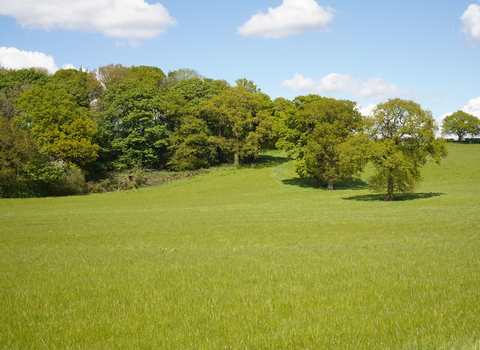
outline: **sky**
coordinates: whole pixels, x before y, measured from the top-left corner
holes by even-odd
[[[433,114],[437,121],[459,109],[480,117],[480,0],[410,0],[396,1],[374,0],[367,1],[349,0],[159,0],[4,0],[0,0],[0,66],[15,69],[36,66],[46,67],[52,73],[61,68],[82,68],[90,70],[113,63],[128,66],[148,65],[161,68],[165,73],[182,68],[190,68],[209,78],[227,80],[232,86],[239,77],[251,80],[271,98],[283,97],[291,100],[300,95],[313,94],[356,101],[366,115],[378,104],[397,97],[414,100]]]

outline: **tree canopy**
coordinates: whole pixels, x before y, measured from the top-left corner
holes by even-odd
[[[372,137],[375,141],[372,158],[376,173],[369,179],[370,187],[376,191],[388,193],[384,201],[393,201],[395,192],[408,193],[413,193],[417,184],[421,181],[420,169],[430,158],[438,163],[447,155],[445,141],[435,137],[435,133],[438,129],[430,111],[423,110],[419,104],[412,101],[397,98],[378,105],[373,113],[371,133]]]
[[[71,95],[58,84],[49,83],[44,86],[36,87],[21,94],[16,101],[16,106],[20,113],[16,119],[20,126],[29,132],[40,143],[42,152],[63,161],[80,166],[93,161],[98,157],[99,146],[93,143],[93,139],[98,130],[98,125],[88,117],[86,109],[79,106]]]
[[[315,95],[300,96],[295,99],[295,106],[284,100],[276,100],[277,113],[281,116],[275,130],[279,136],[277,146],[284,149],[296,159],[296,171],[301,177],[313,176],[317,181],[317,186],[322,186],[325,180],[327,190],[334,190],[334,182],[348,178],[355,178],[363,168],[368,159],[366,155],[368,140],[364,132],[364,119],[357,110],[356,102],[320,97]]]
[[[459,111],[445,117],[442,124],[442,134],[447,135],[453,134],[457,136],[459,142],[462,142],[465,136],[470,134],[471,136],[480,135],[480,119],[474,116],[463,111],[459,110]]]

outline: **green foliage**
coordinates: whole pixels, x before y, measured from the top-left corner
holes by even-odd
[[[19,196],[23,191],[25,187],[24,179],[29,167],[38,155],[38,143],[30,137],[27,132],[18,128],[13,121],[9,121],[4,117],[0,116],[0,198],[5,197],[12,197]]]
[[[430,111],[423,111],[420,105],[412,101],[397,98],[378,105],[374,112],[371,131],[375,144],[373,150],[372,160],[376,170],[370,181],[371,188],[378,192],[387,192],[386,202],[393,200],[395,192],[413,193],[417,184],[421,181],[420,169],[430,158],[439,163],[447,154],[445,140],[435,138],[436,125]]]
[[[99,120],[100,130],[99,140],[103,148],[103,156],[108,158],[116,169],[132,169],[138,164],[143,167],[154,168],[161,168],[166,162],[166,152],[168,133],[166,117],[162,109],[162,100],[157,89],[151,85],[132,79],[126,79],[119,83],[109,86],[105,92],[104,110]]]
[[[17,119],[20,126],[28,131],[41,144],[42,152],[53,157],[78,166],[94,161],[98,156],[99,146],[93,143],[93,138],[98,130],[98,126],[88,117],[85,109],[78,106],[69,93],[56,83],[50,83],[41,87],[36,87],[21,94],[16,101],[16,106],[20,113]]]
[[[480,119],[463,111],[460,110],[450,115],[445,117],[442,124],[442,134],[447,135],[453,134],[457,136],[460,143],[465,136],[469,134],[473,136],[480,135]]]
[[[134,66],[130,67],[130,71],[135,78],[147,84],[157,87],[159,87],[161,83],[166,76],[163,71],[159,68],[150,66],[146,66],[142,65],[143,66]]]
[[[143,186],[147,183],[147,179],[145,175],[145,170],[139,166],[135,166],[134,168],[125,172],[117,173],[115,174],[116,178],[116,182],[118,185],[118,190],[125,190],[136,189]]]
[[[168,72],[168,74],[166,78],[162,80],[161,85],[163,87],[169,87],[173,86],[183,80],[185,80],[195,78],[199,79],[203,81],[206,78],[197,71],[193,69],[183,68],[177,70]]]
[[[48,195],[60,196],[77,195],[86,193],[87,188],[84,175],[82,171],[77,167],[73,165],[67,166],[60,164],[59,168],[63,170],[62,176],[59,177],[58,180],[52,183],[52,187]]]
[[[217,148],[216,139],[209,134],[209,130],[204,120],[191,116],[185,116],[176,131],[170,136],[169,141],[170,145],[169,150],[173,153],[168,163],[174,171],[192,170],[202,168],[206,168],[214,164],[217,158]]]
[[[327,190],[333,190],[333,183],[344,179],[358,177],[368,159],[369,142],[363,131],[365,126],[363,118],[358,111],[354,102],[321,97],[316,95],[298,96],[293,103],[284,99],[275,100],[276,120],[274,129],[277,139],[276,146],[287,151],[289,156],[296,159],[296,172],[303,177],[314,176],[317,180],[317,186],[321,186],[323,181],[327,181]]]
[[[236,165],[240,164],[241,159],[252,156],[256,157],[264,146],[267,145],[272,135],[272,129],[274,120],[272,112],[272,103],[269,97],[262,93],[256,93],[249,91],[243,86],[237,86],[225,89],[218,95],[201,104],[201,108],[206,114],[211,126],[212,134],[216,135],[217,139],[217,143],[226,157],[233,161]]]
[[[26,91],[36,86],[42,86],[49,82],[51,78],[46,70],[35,68],[14,70],[12,69],[7,69],[0,67],[0,116],[4,116],[8,119],[12,119],[17,113],[14,102],[22,92]]]
[[[101,97],[102,91],[102,87],[100,83],[96,78],[96,73],[81,70],[71,69],[61,69],[54,73],[52,80],[57,83],[71,95],[73,99],[80,107],[90,108],[91,102]]]
[[[97,77],[100,82],[105,89],[126,79],[134,79],[135,77],[130,68],[124,66],[120,64],[111,64],[99,67],[98,70]]]
[[[7,92],[15,87],[19,87],[25,84],[33,86],[42,86],[49,82],[50,78],[48,73],[45,69],[39,68],[28,68],[15,70],[13,69],[7,69],[0,66],[0,91]]]

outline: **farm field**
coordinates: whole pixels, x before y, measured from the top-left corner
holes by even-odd
[[[440,165],[430,164],[423,169],[424,181],[416,195],[400,195],[395,202],[382,202],[383,195],[372,194],[363,182],[338,184],[336,192],[311,187],[312,181],[296,177],[293,164],[277,151],[260,157],[256,165],[239,168],[228,167],[202,175],[139,190],[73,197],[0,200],[0,349],[480,349],[480,145],[448,144],[450,155]]]

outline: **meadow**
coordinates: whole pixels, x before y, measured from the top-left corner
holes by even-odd
[[[313,188],[311,179],[298,179],[291,162],[278,151],[261,156],[256,164],[239,168],[228,167],[197,176],[137,190],[71,197],[0,200],[0,349],[469,349],[480,349],[480,145],[448,144],[450,155],[440,165],[430,164],[423,169],[424,182],[416,195],[401,195],[396,202],[383,202],[381,195],[372,194],[363,181],[339,183],[335,192]]]

